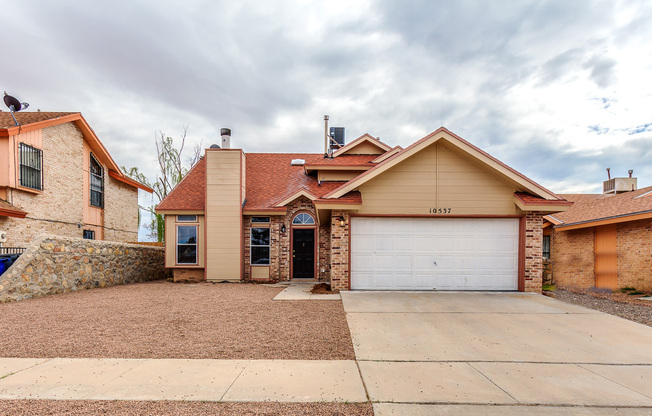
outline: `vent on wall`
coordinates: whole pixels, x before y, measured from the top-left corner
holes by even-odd
[[[627,192],[635,191],[637,188],[637,178],[632,176],[634,170],[628,170],[629,177],[620,177],[610,178],[610,170],[611,169],[607,168],[608,180],[603,182],[603,194],[617,194]]]

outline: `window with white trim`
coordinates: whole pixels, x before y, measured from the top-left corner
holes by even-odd
[[[19,177],[20,185],[26,187],[38,190],[43,190],[42,183],[42,150],[33,147],[24,143],[19,143]]]
[[[314,218],[309,214],[307,213],[299,213],[298,215],[293,218],[292,224],[297,225],[311,225],[315,224]]]
[[[177,264],[197,264],[197,226],[177,226]]]
[[[270,228],[251,228],[250,235],[251,236],[250,243],[250,265],[270,265]]]

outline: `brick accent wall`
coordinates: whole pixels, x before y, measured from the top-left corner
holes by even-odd
[[[287,213],[282,216],[270,216],[270,270],[269,275],[270,279],[275,281],[284,280],[289,280],[291,276],[291,237],[292,219],[298,212],[305,212],[310,214],[317,220],[316,212],[311,200],[305,197],[299,197],[287,206]],[[328,225],[315,228],[315,242],[317,249],[317,279],[327,281],[330,276],[329,270],[330,252],[330,238]],[[244,279],[251,280],[250,245],[251,216],[244,216],[244,262],[245,266]],[[281,227],[284,223],[287,232],[281,233]],[[267,223],[255,226],[268,227]]]
[[[176,282],[196,282],[205,281],[205,272],[204,268],[198,269],[197,268],[191,269],[185,269],[175,268],[171,269],[173,274],[173,280]]]
[[[348,290],[350,278],[349,255],[349,242],[350,216],[348,211],[339,211],[333,210],[332,212],[330,228],[331,232],[330,244],[331,246],[331,289]],[[346,223],[344,227],[340,226],[339,216],[344,217]]]
[[[524,284],[524,291],[540,293],[542,289],[543,257],[542,258],[543,235],[543,215],[539,212],[530,212],[526,214],[525,222],[525,232],[526,236],[525,247],[525,261]]]
[[[8,231],[8,241],[6,246],[25,247],[42,234],[46,234],[77,238],[82,237],[83,227],[79,229],[78,224],[83,222],[83,206],[89,202],[84,199],[83,185],[85,173],[83,167],[83,135],[74,123],[66,123],[43,129],[43,192],[33,193],[15,189],[7,189],[7,198],[9,202],[28,213],[27,218],[0,217],[0,229]],[[125,242],[137,240],[137,222],[138,190],[111,178],[104,168],[105,192],[105,226],[115,230],[105,229],[104,236],[106,240]]]
[[[652,219],[633,221],[618,224],[617,231],[618,278],[618,287],[624,287],[629,286],[641,290],[652,290]]]
[[[561,288],[589,288],[595,286],[595,262],[594,249],[595,237],[593,228],[585,228],[565,231],[554,230],[551,242],[552,249],[551,258],[553,265],[553,273],[555,284]]]
[[[331,228],[330,223],[326,224],[322,224],[319,228],[319,237],[318,252],[319,256],[318,263],[318,276],[319,280],[329,282],[331,274]]]

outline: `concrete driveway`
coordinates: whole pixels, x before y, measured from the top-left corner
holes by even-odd
[[[652,413],[652,328],[599,312],[568,304],[540,295],[516,293],[360,292],[343,292],[342,297],[362,378],[377,415],[394,414],[524,414],[636,415]]]

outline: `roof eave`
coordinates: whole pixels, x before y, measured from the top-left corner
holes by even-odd
[[[565,231],[577,229],[593,227],[612,224],[619,223],[648,219],[652,219],[652,210],[648,211],[626,214],[578,222],[566,224],[565,223],[553,226],[556,230]]]

